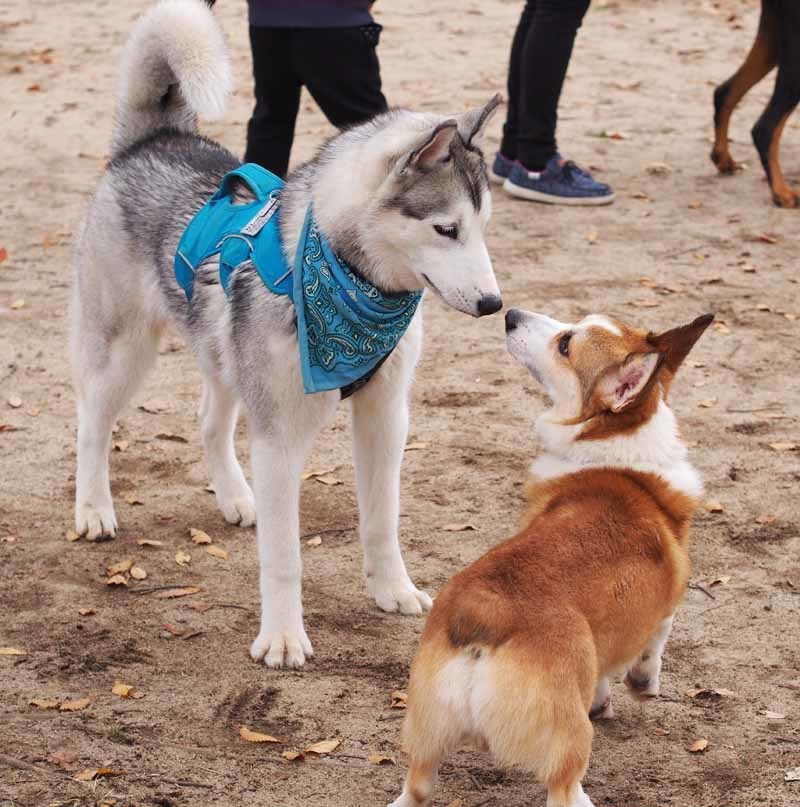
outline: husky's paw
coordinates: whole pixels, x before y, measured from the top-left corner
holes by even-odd
[[[410,579],[388,579],[367,578],[367,585],[370,592],[380,609],[387,612],[398,612],[409,615],[418,615],[432,608],[432,599],[427,593],[416,588]]]
[[[638,664],[629,670],[624,678],[624,682],[633,695],[640,699],[646,699],[658,697],[660,690],[660,683],[658,671],[651,672],[646,669],[646,664]]]
[[[254,525],[256,520],[256,515],[254,498],[251,491],[248,489],[243,494],[227,497],[223,497],[217,493],[217,503],[226,521],[229,523],[243,527],[250,527]]]
[[[112,539],[116,535],[117,527],[117,522],[114,511],[113,505],[110,501],[107,505],[97,507],[90,504],[76,505],[75,524],[76,532],[80,535],[85,535],[88,541],[100,542]]]
[[[303,666],[307,658],[313,657],[313,648],[302,626],[298,632],[266,632],[262,631],[251,645],[250,654],[255,661],[263,660],[266,665],[271,668],[279,668],[283,667],[296,668]]]

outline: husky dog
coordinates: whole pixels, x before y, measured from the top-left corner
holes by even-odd
[[[220,116],[232,82],[223,34],[203,0],[166,0],[149,10],[135,25],[124,53],[111,160],[90,206],[78,239],[71,342],[78,401],[78,455],[75,517],[77,531],[92,540],[114,537],[117,527],[109,483],[108,457],[112,424],[154,361],[161,332],[175,322],[196,355],[204,380],[200,414],[202,440],[218,504],[227,522],[257,528],[262,608],[261,628],[249,652],[270,667],[300,667],[313,652],[303,624],[299,535],[299,477],[315,436],[332,418],[341,397],[339,391],[303,394],[294,307],[289,297],[271,294],[250,262],[238,267],[230,279],[227,298],[219,283],[217,257],[198,267],[190,303],[177,284],[173,264],[177,245],[187,223],[239,161],[224,148],[196,133],[197,116]],[[473,317],[494,313],[503,306],[483,237],[492,209],[485,165],[477,141],[500,97],[483,107],[451,118],[396,109],[338,135],[290,176],[281,194],[281,236],[287,262],[291,266],[306,212],[312,202],[318,225],[335,253],[384,293],[431,289],[450,306]],[[431,598],[415,586],[407,572],[398,542],[399,476],[408,426],[407,397],[423,337],[419,310],[398,345],[371,380],[352,396],[353,441],[366,585],[380,609],[416,615],[431,607]],[[235,455],[233,436],[240,398],[249,416],[254,490],[250,488]],[[244,184],[235,191],[239,200],[250,201]]]

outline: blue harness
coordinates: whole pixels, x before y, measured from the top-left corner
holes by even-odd
[[[265,285],[275,294],[288,295],[295,306],[302,376],[306,394],[339,389],[344,398],[366,384],[400,341],[415,313],[423,292],[384,294],[357,274],[336,256],[319,229],[309,206],[297,248],[293,267],[287,267],[280,236],[280,192],[284,182],[256,164],[248,163],[226,175],[214,195],[189,223],[181,238],[175,257],[175,278],[191,302],[196,267],[218,253],[221,284],[227,295],[231,275],[240,265],[251,261]],[[246,204],[234,204],[230,195],[234,177],[246,182],[256,200]]]

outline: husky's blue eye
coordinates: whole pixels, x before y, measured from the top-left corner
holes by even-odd
[[[445,226],[441,225],[433,225],[434,230],[440,235],[456,240],[458,237],[458,226],[454,224],[452,225]]]
[[[569,353],[569,344],[572,337],[572,332],[567,332],[561,336],[558,345],[558,349],[560,354],[566,357]]]

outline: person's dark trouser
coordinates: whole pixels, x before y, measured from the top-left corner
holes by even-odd
[[[557,151],[556,140],[557,108],[577,31],[590,4],[590,0],[528,0],[521,16],[512,45],[508,78],[508,110],[501,147],[502,155],[517,160],[531,170],[541,170]]]
[[[286,175],[300,100],[301,88],[304,84],[330,122],[338,127],[360,123],[388,108],[381,90],[381,80],[376,48],[380,28],[376,25],[353,28],[250,28],[256,104],[248,125],[245,161],[256,162],[281,177]]]

